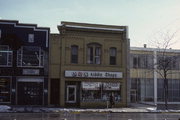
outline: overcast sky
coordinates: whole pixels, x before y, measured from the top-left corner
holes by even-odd
[[[67,21],[89,23],[103,24],[129,26],[129,37],[131,41],[131,46],[143,46],[143,44],[149,44],[146,46],[151,46],[154,34],[160,31],[169,31],[173,33],[177,31],[175,38],[174,44],[172,48],[180,49],[180,35],[178,31],[180,28],[180,0],[0,0],[0,18],[3,19],[18,20],[22,23],[34,23],[39,25],[37,26],[47,27],[51,27],[51,33],[58,33],[57,26],[62,21]]]

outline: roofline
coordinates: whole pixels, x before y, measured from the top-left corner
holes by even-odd
[[[37,27],[37,24],[31,24],[19,23],[19,21],[15,20],[4,20],[0,19],[0,24],[7,24],[14,25],[14,27],[19,28],[29,28],[34,30],[35,31],[39,31],[47,33],[46,34],[46,47],[50,46],[48,45],[49,43],[49,38],[50,28],[46,27]]]
[[[130,47],[130,50],[143,51],[151,52],[155,51],[160,52],[171,52],[180,53],[180,49],[170,49],[156,48],[151,48],[137,47]]]
[[[94,31],[99,32],[97,31],[102,32],[111,32],[118,33],[127,32],[128,28],[128,26],[121,26],[111,25],[95,24],[84,23],[70,22],[66,22],[62,21],[61,23],[62,24],[57,26],[59,31],[64,28],[70,29],[81,30]]]
[[[94,26],[92,25],[96,26],[103,27],[107,28],[104,26],[112,27],[110,28],[124,27],[128,27],[126,26],[122,26],[114,25],[102,24],[88,23],[74,22],[65,21],[61,21],[61,24],[69,25],[76,24],[78,26]]]
[[[19,23],[19,21],[17,20],[12,20],[0,19],[0,23],[9,23],[16,24],[18,26],[24,26],[35,27],[37,29],[46,29],[50,31],[50,28],[48,27],[40,27],[36,25],[38,24],[24,23]]]

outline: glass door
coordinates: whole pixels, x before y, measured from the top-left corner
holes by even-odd
[[[67,101],[66,99],[67,103],[76,103],[76,85],[68,85],[67,88]]]

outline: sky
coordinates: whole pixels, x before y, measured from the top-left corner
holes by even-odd
[[[57,26],[62,21],[80,22],[87,23],[103,24],[108,25],[128,26],[129,30],[129,34],[130,42],[131,46],[143,47],[143,44],[147,44],[147,47],[156,47],[156,45],[152,45],[158,40],[153,36],[159,36],[159,33],[168,33],[168,35],[175,34],[173,38],[172,43],[169,47],[175,49],[180,49],[180,4],[180,0],[0,0],[0,19],[17,20],[21,23],[26,23],[37,24],[41,27],[50,27],[52,33],[58,33]],[[164,38],[160,35],[161,36],[159,41],[163,43]]]

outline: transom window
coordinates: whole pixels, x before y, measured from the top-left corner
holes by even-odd
[[[44,64],[44,52],[40,47],[28,46],[22,46],[20,50],[19,49],[17,54],[18,56],[17,62],[18,66],[33,66],[42,67]]]
[[[11,49],[7,46],[5,45],[0,45],[0,66],[12,66],[12,50],[9,50]]]
[[[72,45],[71,48],[71,63],[73,63],[77,64],[78,62],[78,46],[74,45]]]
[[[87,47],[87,63],[90,64],[101,64],[101,45],[96,43],[90,43],[92,44],[88,44]]]
[[[116,58],[117,52],[116,48],[112,47],[111,49],[110,47],[110,65],[116,65]]]

